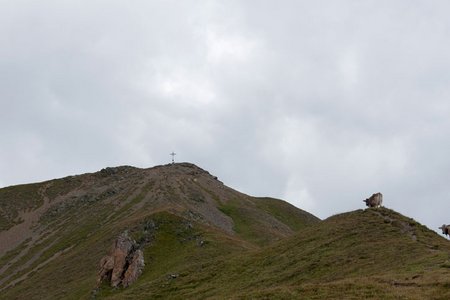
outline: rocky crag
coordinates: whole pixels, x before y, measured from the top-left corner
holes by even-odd
[[[136,281],[141,274],[145,265],[143,251],[139,249],[139,246],[136,241],[130,238],[127,231],[125,231],[117,237],[112,246],[109,254],[101,258],[97,281],[97,287],[99,287],[103,281],[110,283],[111,287],[116,287],[120,286],[127,287]]]

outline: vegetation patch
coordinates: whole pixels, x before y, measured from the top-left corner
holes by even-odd
[[[43,197],[38,193],[42,185],[41,183],[36,183],[34,184],[27,184],[8,187],[0,189],[0,230],[6,230],[22,222],[18,217],[20,212],[35,210],[36,209],[43,205],[44,201]]]
[[[274,217],[281,222],[289,226],[292,230],[297,231],[303,228],[308,225],[316,223],[321,220],[311,214],[301,210],[293,208],[294,206],[284,201],[272,198],[253,198],[256,206],[262,209]]]
[[[262,245],[267,244],[271,241],[271,236],[268,235],[260,225],[261,225],[255,217],[251,210],[242,206],[236,199],[234,199],[229,201],[225,204],[219,205],[219,210],[233,219],[234,225],[233,230],[243,239],[254,243],[258,245]]]
[[[82,178],[75,176],[69,176],[64,178],[52,180],[48,182],[49,186],[48,187],[45,191],[45,194],[50,198],[48,199],[53,200],[56,198],[60,196],[64,196],[65,195],[71,191],[81,186],[82,182]]]

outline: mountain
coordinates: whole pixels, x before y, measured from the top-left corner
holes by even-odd
[[[98,172],[31,184],[0,188],[0,299],[143,299],[254,298],[359,299],[363,298],[384,299],[450,299],[450,242],[413,220],[387,208],[359,210],[334,216],[322,221],[312,215],[281,200],[251,197],[225,186],[219,179],[193,164],[181,163],[144,169],[126,166],[102,169]],[[128,287],[111,288],[107,281],[96,285],[100,260],[111,251],[111,247],[124,232],[139,246],[145,259],[145,266],[138,280]]]
[[[208,260],[231,253],[249,251],[290,236],[302,228],[318,222],[318,218],[281,200],[251,197],[227,187],[214,176],[193,164],[182,163],[145,169],[140,169],[127,166],[104,169],[95,173],[68,177],[39,183],[15,186],[0,189],[0,283],[1,295],[7,299],[18,297],[39,298],[46,294],[48,298],[87,298],[94,287],[99,259],[106,254],[112,241],[124,230],[129,230],[136,240],[145,240],[148,247],[144,251],[149,272],[143,274],[156,278],[165,274],[173,267],[192,262],[191,255],[199,255]],[[203,247],[197,247],[198,243],[207,244]]]

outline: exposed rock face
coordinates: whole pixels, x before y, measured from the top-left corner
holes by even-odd
[[[124,274],[127,262],[127,257],[130,253],[134,246],[135,242],[131,240],[126,231],[120,235],[115,242],[111,251],[112,255],[114,259],[114,266],[112,271],[111,282],[111,286],[116,287],[121,283],[123,274]]]
[[[142,272],[145,265],[143,252],[137,248],[136,242],[129,237],[127,231],[125,231],[115,240],[110,251],[110,254],[103,257],[100,261],[100,267],[97,280],[97,285],[99,285],[105,280],[109,281],[112,287],[116,287],[122,284],[125,288],[135,282]]]
[[[107,255],[102,258],[99,265],[100,267],[98,274],[97,285],[100,285],[102,281],[106,279],[106,280],[110,281],[111,279],[111,274],[114,267],[114,257]]]
[[[140,276],[145,265],[144,262],[144,258],[143,253],[141,250],[137,250],[134,254],[130,265],[125,273],[122,283],[124,287],[127,287],[135,282],[139,276]]]

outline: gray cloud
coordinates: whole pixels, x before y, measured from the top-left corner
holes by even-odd
[[[226,184],[253,195],[268,195],[285,199],[321,217],[362,207],[362,199],[377,191],[384,192],[387,206],[413,217],[433,228],[448,220],[450,188],[447,183],[450,167],[447,151],[450,147],[450,84],[450,21],[447,16],[450,6],[446,1],[424,2],[406,1],[244,1],[50,1],[4,1],[0,3],[0,144],[0,185],[5,186],[97,170],[103,167],[124,164],[146,167],[169,162],[172,149],[178,153],[177,159],[196,163],[219,176]]]

